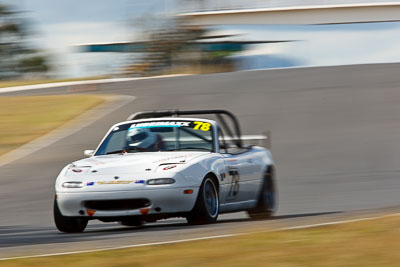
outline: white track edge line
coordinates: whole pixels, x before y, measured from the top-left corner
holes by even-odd
[[[0,261],[11,260],[23,259],[45,257],[55,256],[70,255],[76,254],[97,252],[113,250],[132,248],[150,246],[172,244],[213,239],[232,237],[263,232],[275,232],[282,231],[303,229],[342,224],[371,220],[386,218],[387,217],[400,216],[400,213],[393,213],[380,216],[371,217],[367,217],[355,219],[336,221],[322,223],[303,225],[298,226],[286,227],[264,231],[246,232],[231,234],[209,236],[194,238],[176,240],[148,243],[129,245],[104,248],[88,250],[75,251],[65,252],[46,254],[41,254],[35,255],[14,257],[4,258],[0,258]]]
[[[392,214],[383,215],[381,216],[367,217],[355,219],[346,220],[336,221],[321,223],[312,224],[296,226],[280,228],[276,230],[272,230],[272,232],[277,231],[295,230],[302,229],[312,228],[324,226],[336,225],[350,223],[362,221],[366,221],[371,220],[380,219],[393,216],[399,216],[400,214],[400,213],[394,213]]]
[[[158,242],[148,243],[129,245],[121,246],[106,248],[95,249],[89,250],[75,251],[56,253],[36,255],[5,258],[0,258],[0,261],[20,259],[34,258],[43,257],[55,256],[68,255],[86,253],[99,252],[103,251],[123,249],[130,248],[160,245],[180,243],[195,241],[214,239],[230,237],[241,235],[245,234],[243,233],[239,233],[241,234],[231,234],[211,236],[184,239]]]
[[[187,76],[192,74],[174,74],[172,75],[165,75],[145,77],[120,78],[111,78],[107,79],[89,80],[76,81],[62,82],[58,82],[38,84],[30,85],[15,86],[0,88],[0,94],[5,93],[21,91],[56,88],[67,86],[83,85],[94,84],[103,84],[120,82],[124,82],[138,80],[158,79],[163,78],[167,78]]]
[[[78,81],[63,82],[59,82],[39,84],[7,87],[0,88],[0,94],[13,92],[35,90],[57,88],[59,87],[81,85],[102,84],[133,81],[136,80],[143,80],[156,79],[167,78],[180,77],[198,75],[200,74],[174,74],[172,75],[167,75],[144,77],[120,78],[114,78],[94,80]],[[306,66],[305,65],[285,67],[260,68],[254,69],[231,71],[233,72],[213,73],[208,74],[218,74],[220,75],[238,72],[250,72],[274,70],[306,69],[323,68],[338,67],[368,65],[396,64],[400,62],[370,62],[368,63],[337,64],[318,65]]]

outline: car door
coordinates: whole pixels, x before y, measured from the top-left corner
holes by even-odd
[[[254,200],[258,199],[258,195],[260,184],[263,178],[262,171],[262,163],[260,157],[258,157],[252,148],[250,148],[240,155],[242,163],[241,172],[246,178],[246,180],[242,181],[242,192],[241,192],[243,199],[248,200]]]
[[[230,203],[240,201],[241,194],[239,194],[240,188],[240,183],[241,173],[240,169],[241,167],[241,163],[240,158],[234,156],[230,154],[222,154],[224,158],[226,169],[225,174],[225,179],[222,190],[221,194],[223,203]]]
[[[222,196],[222,200],[224,203],[228,203],[246,201],[251,199],[251,192],[254,188],[252,181],[254,177],[254,173],[252,171],[252,162],[249,157],[247,152],[243,150],[241,153],[222,153],[225,162],[226,168],[226,175],[225,182],[223,185]]]
[[[218,131],[219,136],[218,136],[220,152],[224,159],[225,165],[225,172],[223,181],[221,183],[220,197],[221,203],[232,207],[226,208],[229,210],[235,209],[234,205],[229,205],[231,204],[240,202],[246,206],[243,202],[248,202],[254,200],[256,197],[260,181],[259,168],[260,170],[260,163],[255,156],[251,148],[238,147],[234,141],[224,138],[222,131]]]

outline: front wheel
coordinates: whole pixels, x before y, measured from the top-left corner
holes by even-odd
[[[188,214],[186,218],[189,224],[203,224],[216,222],[219,214],[219,195],[216,183],[212,177],[213,176],[208,175],[204,179],[200,188],[195,206],[192,211]]]
[[[70,233],[76,233],[83,232],[86,227],[88,223],[88,219],[82,218],[78,218],[63,216],[60,211],[58,205],[56,198],[54,201],[54,206],[53,210],[54,220],[56,226],[58,230],[63,232]]]
[[[247,211],[250,217],[254,219],[263,219],[268,218],[272,216],[276,209],[276,194],[277,196],[275,182],[274,180],[275,176],[274,170],[272,166],[270,166],[265,173],[261,190],[256,207]]]

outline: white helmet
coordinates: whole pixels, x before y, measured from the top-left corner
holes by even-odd
[[[136,147],[145,149],[149,148],[152,149],[152,148],[157,142],[157,134],[152,132],[148,129],[144,128],[135,128],[129,130],[127,137],[129,147]]]

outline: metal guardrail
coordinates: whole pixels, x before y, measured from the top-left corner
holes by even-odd
[[[241,0],[181,0],[181,5],[179,5],[181,8],[181,13],[203,12],[210,11],[234,10],[239,9],[246,9],[269,8],[309,6],[337,5],[361,4],[384,3],[399,3],[399,0],[329,0],[249,0],[245,1]]]

